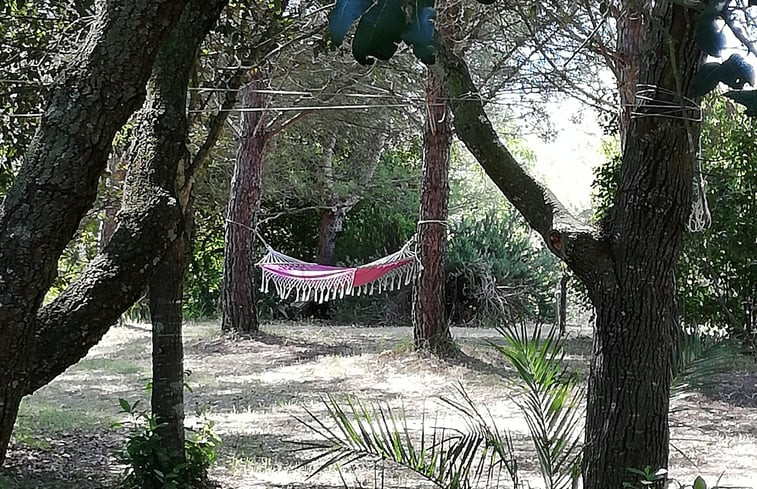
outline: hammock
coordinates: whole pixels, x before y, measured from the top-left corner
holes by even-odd
[[[362,266],[352,268],[328,266],[305,262],[276,251],[266,244],[268,252],[256,265],[262,269],[261,291],[268,292],[270,283],[274,284],[276,291],[280,298],[286,299],[295,291],[295,301],[300,302],[314,300],[320,303],[349,295],[371,294],[393,289],[409,284],[417,269],[417,262],[412,239],[397,252]]]

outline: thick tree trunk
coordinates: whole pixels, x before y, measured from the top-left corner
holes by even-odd
[[[255,230],[261,197],[262,166],[269,137],[266,112],[249,112],[242,114],[242,133],[233,175],[228,206],[224,253],[223,281],[221,297],[223,331],[245,334],[255,334],[259,329],[254,278],[255,268]],[[268,88],[268,76],[266,70],[260,69],[254,75],[254,79],[240,90],[243,107],[266,107],[269,96],[258,91]]]
[[[621,489],[624,482],[638,483],[636,476],[627,469],[667,468],[669,436],[668,413],[672,339],[677,320],[674,280],[674,271],[690,206],[691,183],[699,128],[696,111],[684,111],[682,118],[653,112],[655,106],[667,103],[676,108],[689,103],[684,99],[701,57],[693,41],[696,12],[667,0],[647,4],[644,15],[633,15],[621,37],[621,52],[635,57],[622,65],[638,71],[623,77],[621,90],[624,100],[635,101],[636,88],[626,84],[640,83],[652,89],[648,94],[660,102],[626,113],[621,178],[614,205],[602,229],[595,229],[572,216],[551,193],[523,170],[497,137],[479,101],[456,100],[477,93],[464,63],[443,46],[439,56],[445,75],[446,96],[450,98],[457,133],[495,183],[551,248],[586,285],[597,312],[594,355],[589,379],[583,472],[585,489]]]
[[[583,276],[597,312],[595,331],[595,349],[589,381],[584,469],[585,488],[622,487],[623,482],[636,480],[627,468],[667,468],[669,451],[669,432],[668,415],[673,333],[677,329],[678,313],[676,309],[675,270],[691,205],[691,189],[700,123],[685,118],[696,114],[686,113],[684,119],[651,114],[632,117],[622,138],[625,142],[620,182],[607,230],[615,263],[613,280],[592,281]],[[645,21],[640,40],[635,38],[639,30],[631,22],[621,40],[629,43],[628,53],[641,45],[640,58],[644,60],[638,75],[638,83],[685,95],[699,63],[700,53],[693,40],[696,12],[669,2],[658,2],[653,8],[652,20]],[[654,98],[678,104],[684,104],[679,95],[674,98],[659,90]],[[669,59],[671,51],[676,56],[675,64]]]
[[[48,104],[22,166],[0,210],[0,370],[0,461],[3,461],[21,398],[26,391],[33,358],[37,311],[47,290],[55,277],[58,257],[75,232],[79,222],[94,201],[99,177],[106,163],[112,140],[116,132],[144,99],[144,89],[160,42],[177,20],[184,4],[181,0],[138,0],[125,5],[107,2],[96,18],[87,41],[54,85]]]
[[[444,309],[444,259],[446,240],[446,223],[449,192],[449,182],[448,178],[452,133],[449,116],[443,95],[441,79],[429,72],[426,91],[427,116],[424,132],[424,153],[418,235],[418,247],[421,269],[414,288],[413,306],[414,340],[416,349],[431,352],[440,356],[448,356],[453,353],[453,344]]]

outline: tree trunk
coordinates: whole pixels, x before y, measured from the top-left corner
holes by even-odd
[[[599,230],[575,218],[558,200],[519,165],[498,138],[479,101],[469,95],[477,93],[464,62],[442,44],[439,57],[445,76],[445,91],[454,112],[456,132],[495,183],[545,241],[549,247],[585,283],[596,312],[594,355],[589,378],[583,472],[585,489],[620,489],[625,481],[638,485],[638,477],[627,469],[667,468],[669,444],[668,412],[673,332],[677,325],[674,272],[691,203],[693,166],[700,126],[696,110],[685,111],[682,118],[651,112],[666,102],[677,108],[683,103],[701,56],[693,41],[696,12],[670,1],[648,2],[644,15],[635,15],[621,36],[621,53],[636,57],[623,63],[629,70],[639,70],[624,77],[623,82],[645,84],[658,103],[638,108],[623,124],[623,155],[620,183],[609,217]],[[630,95],[634,104],[636,87],[623,86],[620,93]]]
[[[428,74],[426,92],[427,116],[424,132],[424,154],[418,236],[418,247],[421,270],[414,288],[413,307],[414,335],[415,348],[442,356],[451,356],[454,347],[445,314],[444,305],[444,261],[446,234],[446,223],[449,192],[449,183],[448,178],[452,133],[447,106],[444,101],[441,80],[432,73]]]
[[[317,263],[325,265],[335,265],[335,254],[337,234],[342,230],[346,212],[345,208],[337,207],[325,210],[321,215],[321,219],[319,229],[319,238],[317,258]]]
[[[559,282],[558,297],[558,325],[561,336],[564,336],[566,332],[567,322],[567,285],[570,279],[570,276],[567,271],[564,271]]]
[[[4,460],[21,397],[25,394],[33,359],[37,312],[45,294],[55,277],[58,257],[75,232],[79,222],[94,201],[100,175],[104,168],[114,135],[144,98],[144,89],[160,42],[177,20],[184,4],[181,0],[140,0],[124,4],[105,3],[94,21],[87,41],[54,84],[48,104],[22,166],[7,195],[0,213],[0,354],[0,462]]]
[[[676,309],[675,270],[686,222],[690,213],[693,168],[700,125],[698,121],[652,115],[632,117],[623,136],[624,146],[620,183],[608,225],[609,244],[615,264],[613,281],[584,278],[597,313],[594,354],[589,381],[584,468],[585,488],[622,487],[624,481],[636,482],[627,468],[668,468],[669,428],[668,419],[673,333],[677,328],[678,313]],[[626,51],[632,53],[637,45],[641,46],[639,58],[644,61],[638,75],[638,83],[682,94],[689,93],[689,84],[699,64],[700,53],[693,40],[696,12],[669,2],[659,2],[653,6],[652,20],[646,20],[640,40],[635,38],[639,31],[632,24],[620,39],[630,46]],[[654,94],[657,99],[671,101],[671,97],[660,91]],[[668,57],[672,50],[677,59],[673,64]],[[679,96],[671,102],[682,104]],[[661,33],[660,24],[668,30]]]
[[[242,133],[233,175],[227,212],[227,219],[225,239],[222,296],[222,331],[244,334],[255,334],[259,329],[254,278],[255,268],[255,231],[261,196],[262,166],[269,137],[266,112],[250,112],[242,112]],[[268,75],[266,70],[259,68],[252,81],[242,88],[241,98],[244,107],[264,108],[267,104],[270,96],[257,91],[268,88]]]
[[[184,376],[182,330],[182,303],[185,272],[191,256],[192,213],[191,202],[192,180],[186,181],[186,169],[190,164],[187,147],[188,127],[186,115],[186,93],[198,49],[209,31],[215,24],[227,0],[189,0],[178,23],[159,52],[148,88],[148,101],[144,109],[145,115],[155,111],[161,114],[153,132],[163,147],[173,146],[178,148],[163,164],[173,169],[171,179],[164,182],[178,202],[179,211],[176,222],[178,233],[149,280],[149,298],[152,327],[152,339],[153,381],[151,397],[152,412],[157,422],[156,430],[166,454],[164,471],[168,472],[186,461],[184,446]],[[150,152],[160,153],[159,147]]]
[[[190,241],[182,232],[182,237],[175,240],[169,248],[163,260],[156,268],[149,285],[149,297],[152,328],[152,381],[151,408],[158,424],[156,431],[167,456],[167,465],[164,469],[170,470],[185,461],[184,440],[184,375],[182,329],[182,301],[184,277],[190,254]]]

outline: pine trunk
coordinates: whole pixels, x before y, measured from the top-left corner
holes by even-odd
[[[416,349],[433,353],[440,356],[447,356],[453,354],[453,345],[444,309],[444,260],[446,236],[446,224],[449,189],[448,177],[452,136],[449,116],[443,96],[441,81],[435,74],[429,72],[426,90],[427,118],[424,130],[424,154],[418,234],[418,249],[421,268],[414,289],[413,307],[414,341]]]
[[[259,329],[254,278],[255,270],[255,230],[261,197],[262,166],[269,137],[266,128],[267,119],[264,112],[253,112],[249,111],[242,114],[242,133],[233,174],[227,211],[227,218],[225,240],[222,294],[222,330],[247,335],[257,333]],[[254,79],[240,90],[243,107],[257,107],[262,108],[267,105],[268,95],[258,92],[268,87],[267,73],[262,69],[254,74]]]

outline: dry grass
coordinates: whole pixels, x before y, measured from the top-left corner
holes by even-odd
[[[326,472],[308,481],[308,469],[294,469],[302,460],[287,441],[313,437],[294,417],[303,415],[306,408],[316,413],[324,412],[319,399],[325,394],[355,394],[365,399],[385,401],[404,409],[416,427],[424,410],[436,425],[457,426],[461,421],[437,402],[438,395],[452,395],[455,382],[461,382],[474,400],[487,405],[499,423],[513,433],[526,478],[532,487],[541,487],[529,445],[526,426],[511,399],[513,392],[504,380],[513,376],[485,341],[498,338],[492,330],[457,329],[453,332],[465,356],[450,363],[412,353],[409,328],[360,328],[319,324],[268,324],[259,338],[234,341],[220,337],[216,323],[199,323],[186,325],[186,367],[192,371],[186,403],[189,423],[199,420],[192,412],[204,410],[225,442],[213,477],[223,488],[303,487],[343,487],[337,472]],[[126,433],[110,427],[120,417],[117,398],[148,399],[144,387],[149,378],[150,333],[145,325],[115,327],[84,360],[24,402],[18,422],[14,441],[0,479],[0,488],[114,488],[123,469],[116,452],[124,444]],[[723,470],[722,485],[757,487],[757,379],[753,368],[728,375],[713,392],[692,396],[682,406],[690,409],[674,415],[673,443],[675,447],[671,462],[674,477],[690,481],[698,472],[713,482]],[[344,475],[353,487],[419,487],[409,473],[365,465]],[[568,342],[570,359],[578,369],[585,372],[591,339],[579,337]]]

